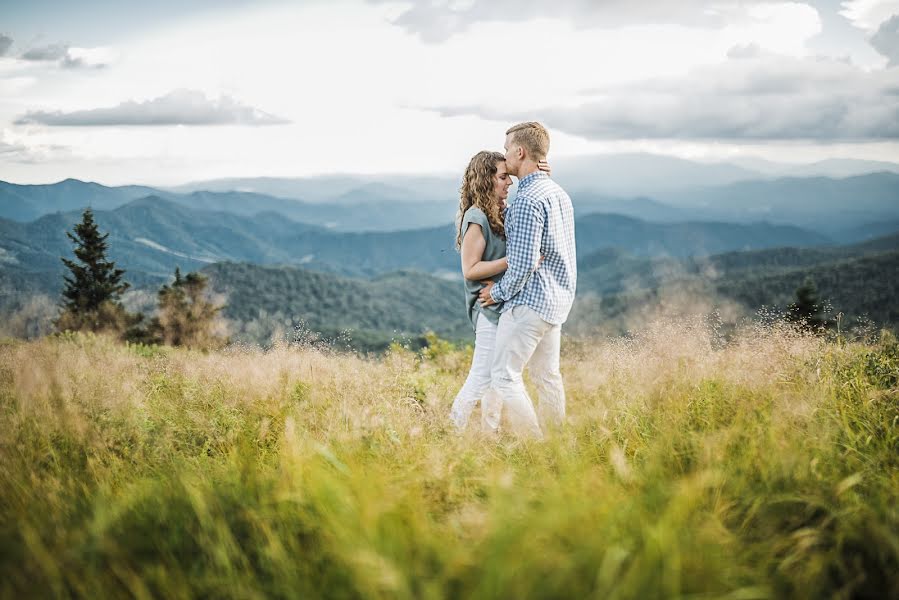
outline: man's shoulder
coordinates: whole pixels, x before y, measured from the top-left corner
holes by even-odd
[[[530,185],[525,192],[518,195],[518,198],[522,199],[530,206],[544,205],[560,198],[570,199],[568,195],[560,185],[551,179],[547,178],[543,178]]]
[[[545,186],[545,190],[547,194],[558,195],[568,197],[567,192],[558,183],[551,179],[547,178],[544,182],[546,187]]]

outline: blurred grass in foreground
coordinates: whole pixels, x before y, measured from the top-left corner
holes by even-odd
[[[569,346],[562,355],[570,415],[566,429],[544,443],[453,435],[445,415],[466,374],[471,354],[440,345],[420,355],[396,348],[386,356],[371,360],[297,347],[203,353],[116,344],[101,337],[68,336],[0,346],[0,595],[5,598],[69,596],[81,597],[592,598],[876,598],[899,597],[899,349],[893,339],[874,346],[830,343],[776,326],[750,328],[724,344],[701,324],[656,322],[634,337]]]

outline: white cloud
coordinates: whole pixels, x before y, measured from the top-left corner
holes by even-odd
[[[895,15],[890,19],[882,23],[877,31],[871,38],[870,43],[879,53],[888,58],[890,66],[899,66],[899,15]]]
[[[44,46],[32,48],[21,54],[20,58],[27,61],[43,62],[46,61],[55,61],[63,59],[67,54],[67,46],[60,44],[53,44]]]
[[[180,89],[160,97],[142,102],[126,101],[114,107],[71,111],[31,111],[15,120],[16,125],[37,124],[52,126],[149,126],[172,125],[268,125],[284,124],[288,121],[252,107],[241,104],[232,98],[224,95],[217,99],[209,99],[200,91]]]
[[[821,59],[799,59],[767,55],[756,58],[746,58],[696,70],[687,77],[661,79],[591,90],[582,104],[566,107],[545,106],[528,112],[511,111],[492,106],[445,106],[438,109],[445,116],[467,114],[508,121],[542,118],[551,126],[571,134],[599,140],[632,139],[731,140],[818,140],[822,141],[899,140],[899,71],[866,72],[845,62]]]
[[[71,154],[68,147],[52,144],[39,144],[31,143],[21,136],[14,135],[8,130],[1,130],[0,135],[0,161],[24,164],[38,164],[48,160],[56,160],[70,158]]]
[[[61,62],[61,66],[68,68],[77,68],[81,67],[92,68],[102,68],[108,66],[114,62],[117,57],[117,53],[110,48],[102,47],[89,48],[69,47],[66,55]]]
[[[894,106],[896,84],[881,72],[884,61],[865,42],[864,33],[839,20],[869,53],[869,77],[856,68],[817,64],[808,42],[822,31],[822,17],[808,4],[783,2],[559,1],[552,3],[523,0],[515,6],[532,11],[508,16],[509,1],[457,0],[434,10],[468,14],[458,27],[434,21],[443,43],[425,43],[410,14],[407,26],[391,24],[420,3],[345,1],[231,6],[135,30],[120,38],[91,39],[90,44],[110,44],[117,53],[88,55],[66,45],[66,57],[89,64],[111,64],[112,69],[56,69],[63,57],[43,62],[18,60],[18,46],[0,61],[0,123],[21,122],[9,130],[33,148],[71,147],[73,156],[20,167],[0,161],[4,173],[30,179],[76,175],[117,182],[165,180],[170,183],[230,175],[297,175],[335,171],[400,172],[458,171],[475,151],[501,147],[503,130],[520,115],[565,123],[565,129],[553,129],[553,155],[588,153],[628,147],[709,154],[746,145],[787,147],[789,140],[760,141],[760,135],[784,135],[820,127],[827,136],[869,130]],[[199,108],[169,98],[165,91],[197,90]],[[277,127],[241,127],[240,122],[272,119],[293,123]],[[729,132],[733,137],[714,143],[688,136]],[[890,142],[867,142],[873,156],[888,152]],[[613,138],[609,135],[640,135],[679,135],[675,138]],[[813,122],[821,109],[840,125]],[[217,127],[150,126],[211,122]],[[524,64],[514,57],[525,41],[528,55]],[[759,110],[772,114],[766,132]],[[843,141],[840,152],[863,152]],[[831,138],[821,137],[821,147],[837,147]],[[597,107],[612,109],[610,117],[594,113]],[[655,106],[667,123],[652,119]],[[427,108],[443,107],[448,118]],[[89,125],[147,125],[139,128]],[[48,121],[81,127],[47,126]],[[811,141],[796,152],[810,152]],[[540,85],[525,84],[533,76]]]
[[[857,27],[872,33],[878,30],[881,24],[895,15],[899,15],[899,0],[850,0],[842,2],[840,13],[848,19]]]
[[[25,145],[20,143],[11,143],[7,142],[2,138],[0,138],[0,159],[14,158],[23,155],[27,149]]]
[[[393,0],[370,0],[375,3],[389,3],[402,5],[392,22],[429,43],[439,43],[468,30],[473,24],[493,22],[517,22],[541,18],[561,19],[571,21],[581,27],[596,27],[611,28],[629,25],[674,24],[696,26],[721,25],[725,13],[731,12],[736,6],[736,2],[710,2],[706,0],[642,0],[635,2],[624,0],[558,0],[549,3],[544,0],[486,0],[410,2],[397,3]]]
[[[109,65],[115,58],[115,54],[111,49],[103,47],[91,48],[74,47],[64,44],[50,44],[29,49],[20,55],[20,59],[31,62],[54,62],[59,66],[65,68],[103,68]]]

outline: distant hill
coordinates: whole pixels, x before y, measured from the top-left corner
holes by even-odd
[[[446,203],[423,202],[421,198],[401,189],[373,184],[336,193],[320,202],[307,202],[246,191],[196,191],[184,194],[138,186],[112,187],[70,179],[55,184],[41,185],[19,185],[0,182],[0,218],[21,222],[30,222],[42,216],[59,212],[79,211],[88,206],[96,210],[113,210],[137,199],[152,196],[192,209],[252,216],[262,212],[275,212],[298,222],[320,226],[338,231],[391,231],[426,227],[445,223],[453,218],[457,199],[451,196]]]
[[[342,233],[292,221],[275,212],[244,216],[226,212],[198,211],[159,197],[140,198],[111,211],[97,210],[94,216],[102,231],[109,232],[110,256],[133,277],[152,280],[166,279],[178,265],[183,269],[196,269],[215,262],[250,262],[258,264],[288,264],[341,275],[368,277],[402,269],[412,269],[458,279],[459,257],[454,247],[454,230],[452,225],[395,232]],[[666,255],[679,257],[775,246],[808,246],[828,242],[822,236],[786,225],[710,223],[655,224],[619,215],[587,214],[577,220],[578,247],[582,257],[600,248],[615,247],[639,256]],[[80,211],[50,214],[26,224],[0,219],[0,249],[6,268],[46,272],[54,278],[63,272],[59,257],[71,254],[71,244],[65,235],[80,219]]]
[[[769,175],[727,164],[709,165],[667,157],[640,154],[570,158],[560,157],[554,168],[554,178],[570,192],[578,215],[596,212],[620,214],[653,222],[678,223],[691,221],[745,223],[764,221],[810,229],[845,243],[889,233],[877,224],[899,222],[899,174],[892,172],[868,173],[845,178],[784,176],[773,178]],[[0,183],[0,217],[25,223],[45,214],[78,210],[89,204],[99,210],[111,210],[138,198],[153,195],[190,208],[251,216],[261,212],[276,212],[292,220],[343,232],[396,231],[439,226],[454,219],[458,198],[459,177],[340,175],[290,179],[264,178],[216,180],[165,190],[137,186],[111,187],[69,179],[56,184],[31,186]],[[851,168],[859,170],[864,166],[853,163]],[[822,170],[837,170],[834,164]]]
[[[729,163],[758,172],[770,177],[821,177],[842,178],[880,172],[888,172],[899,173],[899,163],[895,162],[854,159],[829,159],[806,164],[799,164],[777,163],[760,159],[747,158],[743,159],[729,159]]]
[[[718,220],[730,222],[754,222],[762,220],[774,223],[793,224],[832,235],[871,223],[899,220],[899,173],[875,173],[839,179],[821,177],[805,178],[788,177],[770,180],[747,181],[714,187],[696,187],[665,194],[657,199],[706,220]]]
[[[588,291],[600,293],[616,293],[630,289],[644,289],[653,288],[679,279],[701,279],[713,281],[726,277],[752,278],[756,276],[797,271],[802,272],[815,267],[838,264],[852,259],[884,253],[899,251],[899,233],[861,243],[842,246],[832,246],[805,248],[783,247],[749,251],[726,252],[710,256],[678,258],[637,256],[619,249],[605,249],[579,256],[579,291]]]
[[[603,249],[580,256],[578,295],[567,330],[572,333],[601,332],[609,334],[622,333],[665,306],[676,315],[721,308],[729,321],[751,315],[762,305],[785,307],[807,276],[818,284],[822,299],[844,314],[847,327],[865,315],[877,325],[899,328],[899,276],[899,234],[851,246],[800,249],[782,248],[685,258],[636,256],[617,249]],[[417,271],[402,270],[378,275],[369,279],[351,278],[298,267],[226,262],[193,266],[211,277],[214,291],[226,299],[225,316],[231,320],[235,339],[265,344],[275,335],[291,335],[297,325],[344,345],[348,343],[342,332],[349,330],[350,345],[358,349],[379,350],[396,338],[420,345],[422,332],[430,329],[451,340],[471,340],[471,332],[464,313],[461,283]],[[25,271],[8,262],[0,264],[0,314],[7,315],[23,306],[31,296],[42,293],[58,299],[62,272]],[[154,276],[130,270],[125,279],[153,294],[172,272]]]
[[[247,264],[219,263],[202,269],[210,278],[212,289],[226,298],[225,316],[237,324],[235,338],[264,344],[274,335],[281,333],[292,334],[296,325],[332,340],[341,338],[347,329],[352,347],[368,350],[384,349],[391,341],[414,340],[430,329],[446,339],[459,340],[470,339],[473,334],[464,310],[463,291],[460,283],[447,281],[418,272],[394,272],[368,280],[352,279],[290,267],[270,267]]]
[[[87,206],[100,210],[110,210],[138,198],[153,194],[155,189],[139,186],[107,187],[99,184],[69,179],[57,183],[42,185],[19,185],[0,181],[0,217],[26,223],[46,214],[82,209]]]
[[[181,194],[202,191],[216,192],[243,191],[319,204],[331,202],[337,198],[361,194],[367,190],[374,191],[375,195],[408,201],[443,202],[454,199],[457,195],[462,175],[461,171],[457,175],[445,176],[385,175],[375,176],[344,174],[288,178],[260,177],[219,179],[194,182],[166,189]],[[396,192],[402,192],[403,198],[396,198]]]
[[[588,253],[601,248],[619,248],[636,255],[647,256],[671,255],[677,257],[715,254],[730,250],[748,250],[784,246],[803,247],[827,244],[832,241],[825,236],[793,226],[766,223],[738,224],[719,222],[653,223],[621,215],[595,213],[581,216],[577,219],[577,242],[579,251]]]
[[[675,312],[688,312],[700,308],[725,307],[731,314],[736,307],[743,315],[750,315],[763,306],[785,308],[794,298],[795,290],[809,277],[817,284],[822,300],[846,317],[845,324],[855,323],[861,318],[868,318],[877,326],[899,328],[899,233],[863,243],[848,246],[817,248],[780,248],[746,252],[732,252],[706,257],[679,259],[667,257],[638,257],[615,250],[603,250],[583,257],[580,262],[578,298],[571,326],[619,333],[634,324],[636,316],[667,304]]]
[[[560,184],[570,189],[583,189],[616,196],[656,196],[665,191],[694,187],[698,185],[716,186],[757,179],[763,176],[759,171],[725,162],[715,163],[697,162],[670,156],[642,153],[624,153],[620,154],[600,154],[572,157],[560,157],[552,160],[553,176]]]

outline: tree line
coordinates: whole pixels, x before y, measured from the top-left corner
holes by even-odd
[[[217,305],[208,298],[208,278],[194,271],[183,276],[176,266],[173,283],[162,285],[157,294],[157,314],[148,320],[143,314],[129,312],[122,303],[122,295],[131,285],[123,279],[125,271],[116,267],[115,263],[107,258],[107,234],[102,234],[94,220],[92,210],[88,208],[83,212],[81,221],[67,235],[74,245],[75,260],[61,258],[70,273],[64,277],[62,311],[54,323],[59,331],[77,331],[104,332],[133,343],[160,344],[205,349],[220,347],[227,343],[227,338],[219,333],[221,323],[218,317],[224,306]]]
[[[221,347],[229,341],[221,332],[224,328],[220,313],[226,307],[210,301],[208,277],[192,271],[184,276],[176,266],[172,283],[163,285],[157,292],[157,308],[155,316],[148,318],[143,314],[129,312],[122,303],[122,294],[131,287],[124,279],[125,271],[116,267],[115,263],[107,258],[107,234],[101,234],[91,211],[90,207],[83,212],[81,221],[67,235],[74,246],[74,259],[61,258],[69,273],[64,278],[62,311],[53,323],[59,331],[81,331],[104,332],[133,343],[160,344],[205,349]],[[785,317],[801,328],[821,334],[834,326],[834,321],[827,313],[813,281],[807,279],[795,292],[795,299],[787,308]]]

